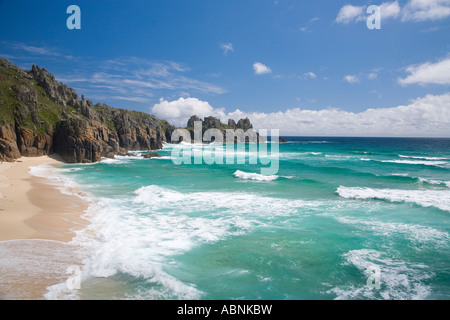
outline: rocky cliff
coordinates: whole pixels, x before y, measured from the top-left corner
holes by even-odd
[[[163,142],[170,140],[171,133],[175,128],[166,122],[146,113],[114,108],[99,103],[94,105],[82,95],[81,100],[74,90],[59,82],[49,72],[34,65],[30,71],[24,71],[5,59],[0,58],[0,160],[5,161],[12,161],[22,156],[37,156],[58,153],[65,161],[73,163],[84,163],[100,161],[102,157],[112,157],[116,154],[125,153],[129,150],[155,150],[161,148]]]

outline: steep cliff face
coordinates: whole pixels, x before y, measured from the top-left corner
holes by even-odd
[[[12,161],[22,156],[37,156],[49,154],[55,152],[68,162],[97,162],[103,157],[111,157],[115,154],[125,153],[129,150],[159,150],[175,128],[166,122],[146,113],[113,108],[103,104],[94,105],[82,95],[81,100],[74,90],[59,82],[49,72],[34,65],[31,71],[25,71],[15,66],[7,60],[0,58],[0,159],[6,161]]]

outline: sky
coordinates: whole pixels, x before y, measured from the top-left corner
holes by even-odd
[[[450,0],[345,0],[115,0],[50,0],[44,1],[0,0],[0,56],[27,70],[34,64],[46,69],[60,81],[75,89],[79,96],[115,107],[148,112],[179,126],[184,126],[191,115],[206,116],[213,115],[226,122],[228,118],[249,117],[256,129],[279,129],[281,135],[328,136],[385,136],[450,137]],[[71,4],[80,7],[80,29],[68,29],[67,24],[73,13],[66,10]],[[368,8],[373,5],[379,8],[380,29],[368,28],[375,17]]]

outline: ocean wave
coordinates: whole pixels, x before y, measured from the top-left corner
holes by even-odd
[[[170,266],[175,257],[201,245],[218,242],[233,236],[245,234],[257,227],[271,225],[273,221],[279,221],[278,216],[292,216],[292,219],[298,219],[298,215],[316,209],[321,203],[265,197],[255,194],[220,192],[182,192],[154,185],[137,188],[132,197],[121,199],[99,198],[89,206],[87,217],[90,222],[88,227],[77,234],[73,242],[89,249],[92,254],[83,267],[84,279],[95,277],[112,277],[122,273],[143,279],[159,290],[145,292],[145,299],[200,299],[204,293],[192,285],[170,274],[165,267]],[[132,289],[131,298],[136,298],[136,290]],[[288,219],[282,219],[283,225]]]
[[[113,160],[123,161],[130,160],[140,160],[145,159],[142,155],[138,154],[134,154],[136,155],[129,155],[123,156],[115,155],[114,159],[110,159]]]
[[[340,186],[336,191],[342,198],[365,199],[375,199],[386,200],[392,202],[406,202],[413,203],[425,207],[435,207],[444,211],[450,212],[450,193],[446,190],[413,190],[391,189],[378,189],[355,187],[348,187]]]
[[[337,300],[360,299],[408,300],[422,300],[427,298],[431,292],[431,287],[422,282],[435,276],[432,272],[428,271],[429,267],[425,264],[413,263],[388,257],[383,253],[379,251],[370,249],[361,249],[359,250],[352,250],[342,255],[345,260],[344,265],[348,265],[356,267],[362,274],[362,285],[358,286],[352,285],[346,285],[338,286],[328,291],[329,294],[335,294]],[[380,289],[371,289],[366,284],[368,278],[374,275],[372,271],[375,267],[380,271]]]
[[[197,237],[205,241],[219,238],[221,229],[206,219],[200,218],[192,220],[185,216],[179,216],[160,214],[141,216],[138,208],[130,209],[128,201],[99,198],[89,207],[87,217],[90,222],[89,226],[77,234],[73,242],[88,249],[91,253],[90,257],[84,261],[83,270],[83,281],[89,281],[91,277],[109,278],[121,273],[145,279],[145,281],[161,288],[145,298],[150,299],[162,298],[171,299],[199,299],[202,292],[191,285],[177,279],[162,269],[163,265],[170,262],[169,256],[182,253],[192,248]]]
[[[279,154],[282,155],[294,156],[305,155],[312,155],[314,156],[321,155],[324,153],[320,152],[290,152],[292,153],[287,152],[283,152]]]
[[[188,213],[192,212],[199,213],[209,213],[220,210],[220,214],[229,214],[236,217],[236,212],[243,214],[247,217],[282,216],[288,216],[294,214],[299,214],[299,210],[306,210],[312,208],[316,208],[324,204],[322,201],[308,201],[297,199],[286,199],[270,197],[249,193],[225,192],[192,192],[184,193],[155,185],[151,185],[142,187],[135,191],[136,195],[133,202],[146,205],[146,209],[150,211],[168,210],[176,212],[181,211]]]
[[[112,159],[113,158],[102,158],[102,161],[101,159],[100,163],[109,164],[122,164],[127,162],[116,158]]]
[[[174,158],[171,156],[162,156],[158,157],[153,157],[149,159],[158,160],[171,160]]]
[[[416,182],[420,184],[428,184],[437,186],[441,185],[450,188],[450,181],[437,180],[435,179],[425,178],[409,175],[411,174],[405,173],[392,173],[388,176],[384,176],[387,177],[400,177],[404,178],[409,179]]]
[[[357,218],[341,216],[335,216],[334,218],[341,223],[360,226],[377,234],[391,237],[392,235],[399,234],[411,241],[422,244],[428,245],[432,245],[436,247],[440,247],[447,246],[450,241],[450,235],[446,232],[440,231],[430,227],[414,224],[399,223],[393,222],[385,222],[374,220],[361,219]]]
[[[264,175],[256,173],[250,173],[237,170],[234,174],[235,177],[246,180],[266,181],[272,181],[277,179],[279,177],[276,175]]]
[[[444,185],[448,188],[450,188],[450,181],[445,181],[432,179],[417,177],[418,182],[423,184],[424,183],[434,185]]]
[[[447,162],[443,161],[438,161],[420,160],[377,160],[384,163],[391,163],[404,164],[419,165],[436,166],[440,167],[443,165],[447,164]]]
[[[435,157],[419,156],[415,156],[399,155],[400,158],[420,159],[422,160],[433,161],[444,160],[448,160],[447,158],[439,157]]]
[[[74,172],[83,170],[83,168],[62,168],[58,167],[48,164],[36,166],[31,166],[29,169],[29,173],[34,176],[42,178],[45,178],[47,183],[55,187],[64,194],[76,196],[86,201],[90,201],[91,197],[87,194],[81,191],[80,187],[74,180],[67,176],[63,174],[65,173]]]
[[[445,161],[438,161],[440,160],[444,160],[444,158],[412,158],[409,160],[393,159],[383,160],[367,158],[359,158],[360,161],[371,161],[385,163],[407,164],[414,165],[425,165],[430,166],[445,167],[446,164],[449,164]],[[338,159],[340,158],[345,159],[349,159],[353,157],[345,156],[340,156],[326,155],[327,158],[334,158]]]

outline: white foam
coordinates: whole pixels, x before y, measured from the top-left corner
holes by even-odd
[[[450,187],[450,181],[446,181],[430,179],[418,177],[418,179],[417,177],[419,183],[426,183],[434,185],[444,185],[448,187]]]
[[[136,154],[132,156],[130,155],[123,156],[115,155],[114,159],[117,160],[121,161],[126,160],[141,160],[145,159],[142,155],[138,154]]]
[[[279,177],[276,175],[264,175],[256,173],[250,173],[237,170],[234,174],[235,177],[246,180],[266,181],[272,181],[277,179]]]
[[[214,224],[201,218],[191,222],[186,216],[179,216],[159,214],[141,216],[137,207],[132,210],[126,210],[128,202],[124,200],[100,199],[91,205],[88,211],[89,226],[77,235],[73,242],[88,248],[92,253],[91,257],[84,262],[85,277],[110,277],[119,273],[123,273],[142,278],[151,283],[162,286],[167,294],[166,298],[173,297],[183,299],[200,299],[201,292],[192,286],[184,283],[164,271],[162,265],[172,255],[181,253],[192,248],[195,236],[206,241],[219,237],[220,228],[215,228]]]
[[[435,207],[445,211],[450,211],[450,192],[447,190],[413,190],[391,189],[378,189],[354,187],[347,187],[341,186],[337,189],[337,193],[343,198],[364,199],[375,199],[386,200],[392,202],[408,202],[417,204],[424,207]]]
[[[441,166],[447,164],[447,162],[443,161],[437,161],[419,160],[380,160],[380,162],[387,163],[407,164],[416,165],[420,165],[437,166]]]
[[[86,201],[90,201],[90,197],[85,193],[81,192],[79,185],[70,178],[64,175],[64,173],[71,172],[80,171],[84,169],[80,168],[61,168],[48,164],[43,165],[29,167],[29,173],[37,177],[45,178],[50,185],[53,185],[63,193],[69,195],[74,195],[81,198]]]
[[[423,284],[423,281],[433,277],[434,273],[428,271],[429,267],[423,264],[409,262],[388,257],[383,253],[379,251],[370,249],[361,249],[359,250],[352,250],[343,255],[346,260],[345,265],[352,265],[362,272],[361,285],[356,287],[354,285],[345,285],[336,287],[326,292],[336,294],[336,299],[369,299],[402,300],[406,299],[411,300],[423,300],[430,294],[431,290],[429,286]],[[380,289],[371,289],[366,284],[369,277],[374,274],[370,270],[375,267],[380,271]]]
[[[410,224],[390,222],[384,222],[375,220],[361,219],[351,217],[339,216],[335,216],[335,219],[341,223],[361,226],[366,229],[381,235],[390,237],[396,234],[398,234],[414,242],[428,245],[430,244],[436,247],[448,246],[450,240],[450,235],[446,232],[440,231],[430,227],[414,224]]]
[[[112,159],[113,158],[102,158],[101,163],[110,164],[121,164],[126,162],[127,161],[122,161],[116,158]]]
[[[142,295],[150,299],[159,298],[200,299],[204,292],[190,284],[182,282],[165,271],[163,267],[171,264],[173,257],[206,243],[213,243],[237,235],[244,234],[259,226],[264,226],[278,216],[292,216],[296,219],[298,215],[317,207],[321,203],[263,197],[253,194],[218,192],[194,192],[184,193],[158,186],[151,185],[136,189],[134,197],[123,199],[110,199],[104,198],[92,203],[88,211],[89,226],[77,235],[74,242],[88,248],[92,255],[90,259],[86,260],[83,269],[87,277],[110,277],[120,273],[124,273],[141,278],[164,289]]]
[[[0,291],[2,294],[2,298],[23,300],[41,298],[33,295],[37,293],[25,284],[34,282],[49,285],[55,282],[61,282],[66,289],[65,282],[69,276],[66,272],[68,267],[72,265],[79,265],[84,256],[84,252],[79,247],[66,243],[52,240],[34,239],[4,241],[0,242],[0,278]]]
[[[404,158],[416,159],[429,160],[433,161],[440,160],[447,160],[447,158],[439,157],[434,157],[418,156],[413,156],[399,155],[399,157]]]
[[[394,176],[409,177],[410,177],[409,174],[405,173],[393,173],[390,175]]]
[[[147,210],[156,211],[165,209],[175,212],[182,211],[186,213],[194,212],[198,214],[203,213],[210,215],[215,211],[220,211],[220,217],[229,215],[233,217],[243,217],[247,218],[256,217],[268,217],[287,216],[297,214],[304,209],[316,208],[324,204],[319,201],[308,201],[276,198],[263,196],[251,193],[223,192],[194,192],[184,193],[154,185],[150,185],[135,190],[136,196],[133,201],[140,204],[145,204]]]

